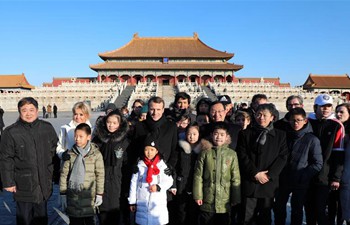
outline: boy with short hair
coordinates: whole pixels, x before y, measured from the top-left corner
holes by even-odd
[[[74,135],[75,140],[75,144],[72,149],[68,151],[70,159],[64,162],[60,179],[60,188],[62,208],[65,212],[65,208],[70,220],[70,224],[95,224],[94,216],[96,212],[95,208],[102,204],[102,197],[104,190],[104,186],[105,172],[103,158],[97,146],[91,142],[91,129],[89,125],[85,123],[81,123],[76,127]]]
[[[229,148],[230,136],[228,133],[228,125],[224,122],[215,122],[213,126],[211,137],[212,142],[204,141],[204,146],[195,166],[193,189],[193,195],[195,202],[200,206],[199,225],[216,223],[219,224],[229,224],[229,213],[232,206],[240,203],[241,196],[240,187],[240,174],[236,152]]]
[[[321,147],[319,139],[313,134],[313,130],[306,117],[306,114],[303,108],[294,108],[289,111],[288,121],[290,125],[286,131],[287,133],[287,142],[290,154],[286,165],[280,175],[280,184],[278,193],[276,197],[274,210],[275,214],[275,225],[284,225],[286,221],[286,205],[288,201],[290,193],[292,193],[291,202],[291,225],[301,225],[303,220],[303,207],[306,197],[307,190],[311,180],[322,168],[323,162]]]

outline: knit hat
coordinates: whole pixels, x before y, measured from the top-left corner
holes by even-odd
[[[147,113],[148,111],[148,106],[146,103],[141,109],[140,113]]]
[[[155,148],[159,151],[159,129],[157,129],[155,130],[147,135],[144,142],[144,147],[149,146],[151,146]]]

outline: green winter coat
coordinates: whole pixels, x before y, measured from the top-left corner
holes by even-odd
[[[227,144],[219,147],[209,146],[210,148],[203,150],[197,160],[194,173],[193,196],[195,200],[203,200],[203,205],[199,207],[201,211],[216,213],[226,213],[230,212],[232,206],[240,203],[241,198],[240,181],[240,174],[237,156],[235,151],[229,148]]]
[[[72,170],[73,165],[77,156],[71,149],[67,152],[71,155],[70,160],[65,161],[61,172],[60,181],[60,193],[65,193],[67,196],[67,209],[66,211],[67,215],[74,217],[82,217],[93,216],[95,213],[95,206],[94,208],[95,198],[96,194],[103,195],[104,189],[104,182],[105,174],[103,158],[101,153],[98,148],[96,144],[91,143],[91,149],[85,157],[85,174],[84,187],[82,192],[77,193],[67,188],[68,186],[69,176]]]

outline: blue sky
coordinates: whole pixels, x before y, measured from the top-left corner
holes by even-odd
[[[97,76],[96,72],[90,69],[88,65],[103,62],[98,56],[99,53],[120,48],[131,40],[134,33],[138,32],[140,37],[176,37],[193,36],[193,32],[197,32],[202,41],[215,49],[236,54],[229,62],[245,65],[243,69],[234,74],[238,77],[279,77],[283,83],[289,82],[293,86],[303,84],[309,74],[350,74],[350,3],[346,1],[228,1],[91,1],[0,1],[0,74],[25,74],[31,85],[40,85],[44,82],[51,82],[53,77],[72,77]]]

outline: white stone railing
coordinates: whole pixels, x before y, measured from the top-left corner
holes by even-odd
[[[259,93],[264,94],[268,97],[268,101],[275,104],[280,111],[286,111],[285,102],[288,97],[292,95],[299,95],[303,97],[304,103],[304,107],[306,111],[313,111],[314,100],[318,93],[310,92],[304,90],[300,87],[282,87],[275,85],[272,83],[236,83],[214,82],[209,82],[208,84],[210,89],[217,95],[230,95],[232,102],[246,102],[250,103],[251,100],[254,95]],[[345,99],[339,94],[333,94],[329,93],[334,99],[335,104],[342,103]]]
[[[17,107],[17,103],[21,98],[30,96],[36,99],[41,106],[44,105],[56,103],[61,111],[70,111],[75,102],[82,101],[89,101],[92,109],[99,108],[102,103],[108,103],[112,101],[123,91],[127,84],[127,82],[111,82],[105,83],[99,82],[81,83],[77,82],[75,83],[62,83],[62,85],[57,87],[36,87],[32,91],[23,90],[17,91],[14,93],[9,93],[5,91],[0,94],[0,104],[5,110],[10,111],[15,111]]]

